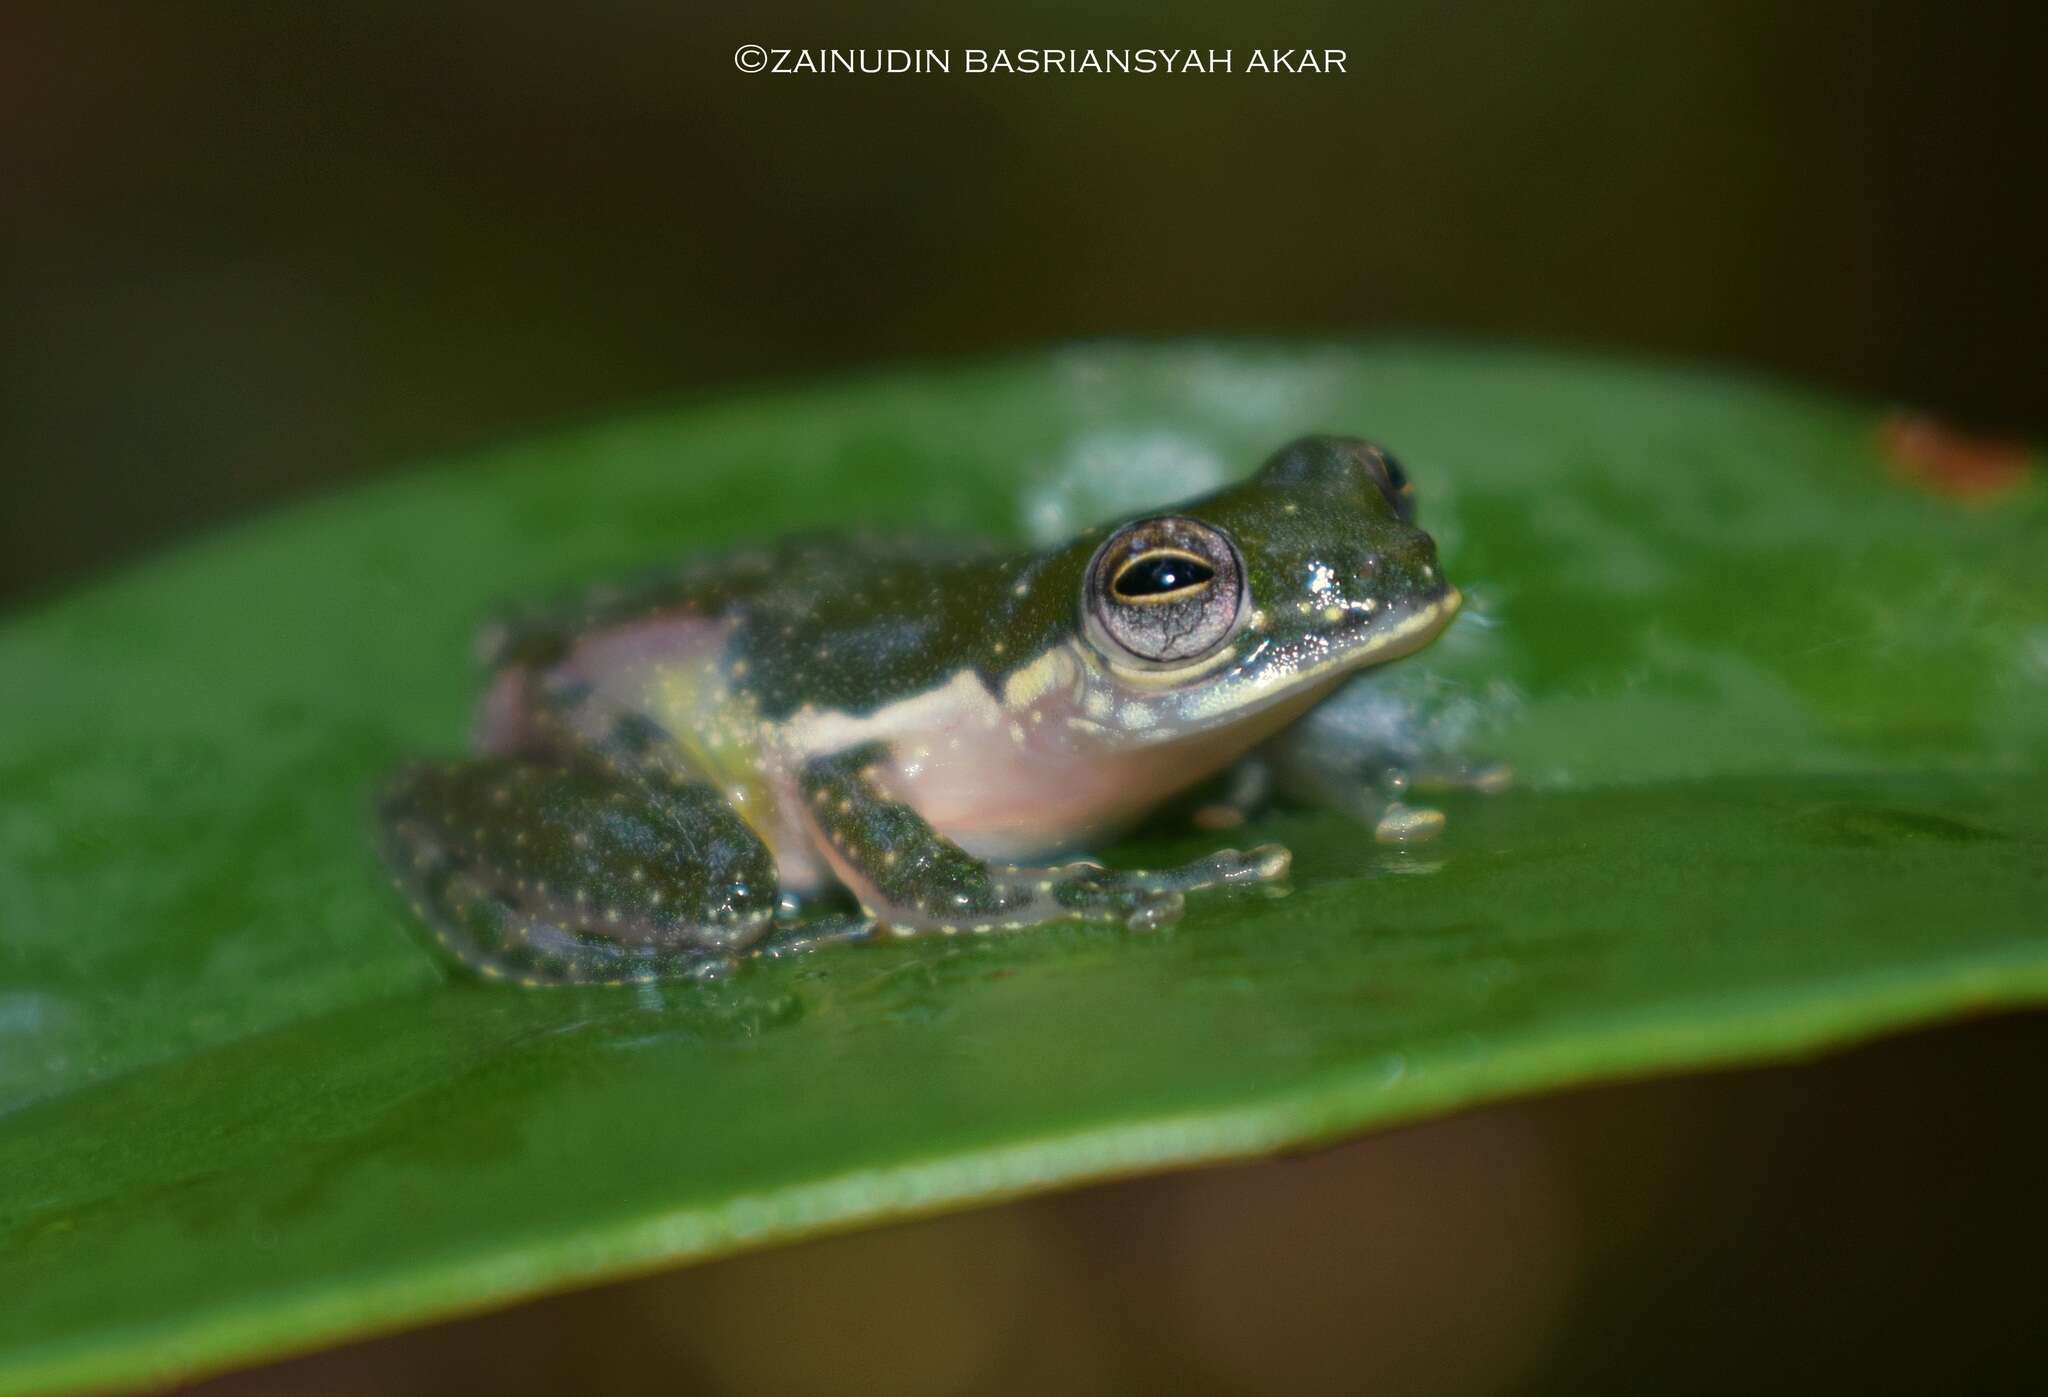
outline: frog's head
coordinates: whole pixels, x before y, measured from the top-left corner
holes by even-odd
[[[1116,727],[1149,740],[1272,714],[1278,720],[1326,693],[1348,673],[1411,653],[1430,642],[1454,617],[1462,598],[1440,573],[1435,542],[1414,522],[1414,491],[1400,465],[1380,447],[1354,438],[1313,436],[1285,445],[1246,482],[1162,513],[1133,520],[1110,531],[1088,562],[1083,584],[1082,630],[1098,690],[1112,701]]]

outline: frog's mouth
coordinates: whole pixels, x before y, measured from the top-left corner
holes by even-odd
[[[1413,653],[1425,647],[1446,629],[1462,608],[1464,599],[1461,590],[1450,586],[1441,596],[1370,625],[1357,642],[1340,646],[1334,659],[1339,667],[1346,670],[1384,663]]]
[[[1318,701],[1350,674],[1397,660],[1424,648],[1446,629],[1463,605],[1463,594],[1453,586],[1441,594],[1397,610],[1373,615],[1352,629],[1287,640],[1256,637],[1205,692],[1189,694],[1183,718],[1189,728],[1212,728],[1273,709],[1280,723]]]

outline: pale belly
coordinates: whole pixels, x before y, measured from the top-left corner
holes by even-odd
[[[1187,736],[1139,739],[1085,719],[1068,684],[1052,684],[1023,703],[997,703],[965,677],[960,682],[915,701],[855,721],[822,714],[803,736],[808,749],[823,752],[877,739],[888,743],[894,760],[879,773],[886,788],[954,842],[980,857],[1018,861],[1098,844],[1129,828],[1163,801],[1221,770],[1294,720],[1329,692],[1323,685],[1231,723]]]

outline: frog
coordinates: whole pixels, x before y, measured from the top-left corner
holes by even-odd
[[[1289,748],[1284,735],[1356,675],[1418,652],[1446,630],[1464,602],[1416,515],[1415,486],[1393,454],[1364,438],[1310,434],[1283,445],[1244,479],[1178,504],[1084,529],[1063,544],[1029,549],[910,533],[811,532],[657,570],[508,615],[486,627],[479,644],[486,678],[468,756],[404,762],[380,789],[374,813],[381,853],[416,922],[455,968],[532,987],[718,978],[749,957],[781,957],[844,942],[1016,932],[1058,921],[1100,922],[1148,932],[1176,922],[1193,892],[1280,884],[1291,855],[1271,842],[1166,868],[1114,870],[1083,856],[1204,784],[1223,786],[1211,823],[1234,823],[1266,796],[1274,769],[1396,839],[1435,832],[1398,781],[1362,782],[1376,757],[1334,761],[1325,741]]]

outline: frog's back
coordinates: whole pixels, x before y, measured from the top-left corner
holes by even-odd
[[[976,662],[1015,604],[1010,581],[1029,561],[983,542],[931,535],[823,532],[798,535],[644,574],[509,616],[486,630],[482,656],[492,669],[544,672],[565,664],[575,651],[602,637],[615,649],[623,637],[640,636],[653,648],[713,649],[765,719],[777,720],[804,706],[862,712],[937,683]]]

